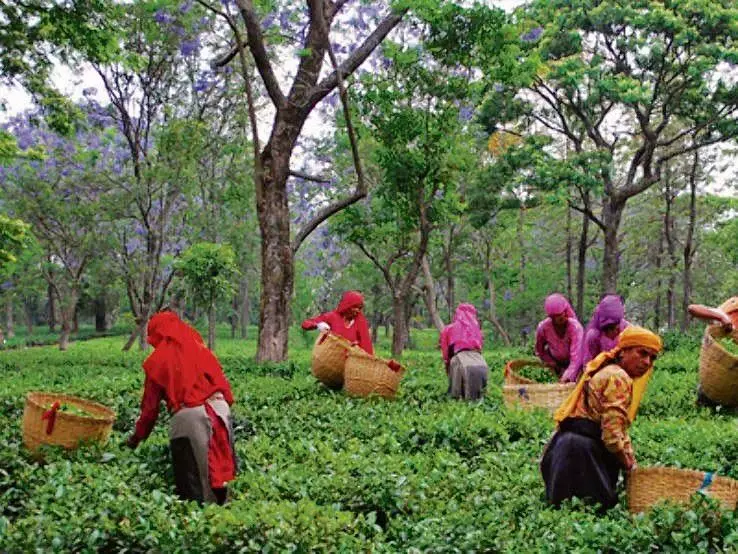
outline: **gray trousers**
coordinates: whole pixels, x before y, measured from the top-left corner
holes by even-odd
[[[190,408],[184,407],[177,411],[170,420],[169,436],[174,468],[176,489],[180,497],[207,503],[219,501],[210,485],[208,455],[210,441],[212,434],[212,425],[204,405]],[[233,451],[235,455],[230,409],[222,395],[218,393],[206,401],[226,426]]]
[[[480,353],[475,351],[463,351],[454,355],[451,360],[449,367],[449,394],[454,398],[462,398],[466,400],[480,400],[483,395],[483,391],[488,379],[488,367],[484,359]]]

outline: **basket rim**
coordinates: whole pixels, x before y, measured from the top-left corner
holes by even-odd
[[[353,356],[367,359],[371,359],[382,363],[386,365],[390,360],[385,359],[377,356],[372,355],[368,353],[359,347],[355,347],[348,351],[348,355],[349,357]],[[392,371],[395,373],[404,373],[407,369],[404,365],[400,363],[395,360],[400,366],[400,370],[396,372],[390,369]]]
[[[101,403],[64,393],[37,391],[29,391],[26,395],[26,401],[37,409],[44,410],[48,408],[39,402],[38,397],[40,395],[54,398],[60,401],[69,402],[83,406],[91,406],[97,408],[108,415],[99,415],[90,413],[90,416],[85,416],[64,412],[57,412],[57,417],[69,418],[73,420],[86,421],[92,421],[110,423],[114,423],[117,414],[111,409]]]
[[[718,479],[723,480],[727,483],[730,482],[733,486],[738,487],[738,480],[732,478],[716,471],[711,471],[688,468],[681,468],[670,466],[664,466],[654,465],[650,466],[639,466],[631,472],[632,476],[645,476],[657,474],[690,477],[694,477],[702,480],[707,473],[713,473],[713,480]]]
[[[348,348],[352,348],[355,346],[349,340],[329,330],[320,333],[316,339],[316,344],[320,343],[322,338],[323,341],[327,340],[331,340],[335,341]]]
[[[527,384],[520,383],[516,384],[503,384],[503,391],[516,390],[522,388],[535,391],[551,391],[570,390],[576,387],[576,383],[537,383]]]
[[[738,355],[731,353],[725,348],[724,348],[719,339],[728,337],[729,335],[716,336],[723,332],[720,327],[716,325],[710,325],[705,330],[705,337],[710,339],[711,343],[706,346],[717,349],[721,354],[731,359],[738,364]]]

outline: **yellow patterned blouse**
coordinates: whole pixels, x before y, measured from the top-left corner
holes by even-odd
[[[587,418],[600,424],[602,431],[602,439],[605,447],[617,457],[626,469],[630,469],[635,463],[634,453],[628,431],[630,423],[627,413],[632,397],[633,380],[621,367],[615,364],[610,364],[601,369],[592,377],[570,416]]]

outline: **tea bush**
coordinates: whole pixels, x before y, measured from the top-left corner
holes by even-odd
[[[505,360],[530,354],[508,348],[484,352],[491,370],[487,394],[483,402],[472,404],[449,400],[441,357],[435,349],[435,332],[416,332],[415,344],[425,349],[408,351],[402,360],[408,369],[396,400],[356,399],[320,386],[310,374],[310,340],[294,340],[290,361],[280,364],[255,364],[255,343],[219,336],[217,353],[232,384],[236,401],[233,407],[241,472],[230,488],[231,500],[225,507],[203,507],[176,499],[167,442],[167,417],[163,410],[152,437],[133,452],[122,446],[138,415],[143,376],[140,351],[121,353],[122,338],[106,338],[73,343],[65,354],[51,347],[5,350],[0,366],[0,552],[313,552],[735,552],[738,548],[738,523],[733,512],[719,512],[711,499],[696,495],[690,507],[662,506],[645,515],[630,515],[622,504],[604,516],[574,500],[558,511],[547,506],[537,463],[554,426],[548,414],[505,409],[500,390]],[[672,339],[675,349],[662,355],[631,433],[640,465],[658,464],[715,471],[738,479],[738,427],[733,415],[695,406],[698,343]],[[61,391],[100,401],[118,412],[110,443],[67,452],[49,449],[41,463],[29,457],[22,446],[20,425],[25,393],[30,390]]]

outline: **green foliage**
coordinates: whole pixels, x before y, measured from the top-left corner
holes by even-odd
[[[738,545],[738,520],[733,512],[719,512],[709,498],[698,496],[689,507],[660,506],[648,514],[633,516],[622,505],[602,516],[575,501],[557,510],[546,505],[537,462],[554,425],[546,413],[504,409],[500,391],[504,361],[525,354],[516,350],[486,350],[485,355],[491,370],[486,400],[473,405],[447,398],[446,379],[433,331],[416,332],[415,342],[428,350],[406,352],[407,370],[396,401],[353,399],[320,386],[309,373],[310,350],[294,349],[290,362],[278,366],[254,364],[255,342],[227,340],[224,329],[217,352],[235,392],[234,415],[241,471],[230,487],[232,498],[228,505],[202,508],[175,498],[165,417],[148,440],[133,453],[121,445],[137,416],[143,376],[140,366],[144,353],[119,351],[120,338],[75,343],[67,354],[44,348],[5,352],[0,381],[0,545],[3,552],[112,550],[194,552],[333,551],[429,551],[562,552],[734,551]],[[638,462],[710,470],[738,478],[735,442],[738,438],[734,418],[694,406],[698,347],[684,345],[661,356],[632,432]],[[68,453],[49,449],[42,465],[34,461],[22,450],[20,425],[24,393],[29,390],[63,391],[100,401],[119,414],[109,444]]]
[[[194,299],[201,305],[208,308],[212,306],[217,299],[222,298],[233,292],[233,279],[239,272],[235,262],[235,256],[233,250],[230,246],[210,243],[197,243],[188,248],[174,264],[181,273],[193,294]]]
[[[5,263],[15,261],[17,255],[29,239],[30,226],[19,219],[12,219],[5,215],[0,214],[0,269]]]

